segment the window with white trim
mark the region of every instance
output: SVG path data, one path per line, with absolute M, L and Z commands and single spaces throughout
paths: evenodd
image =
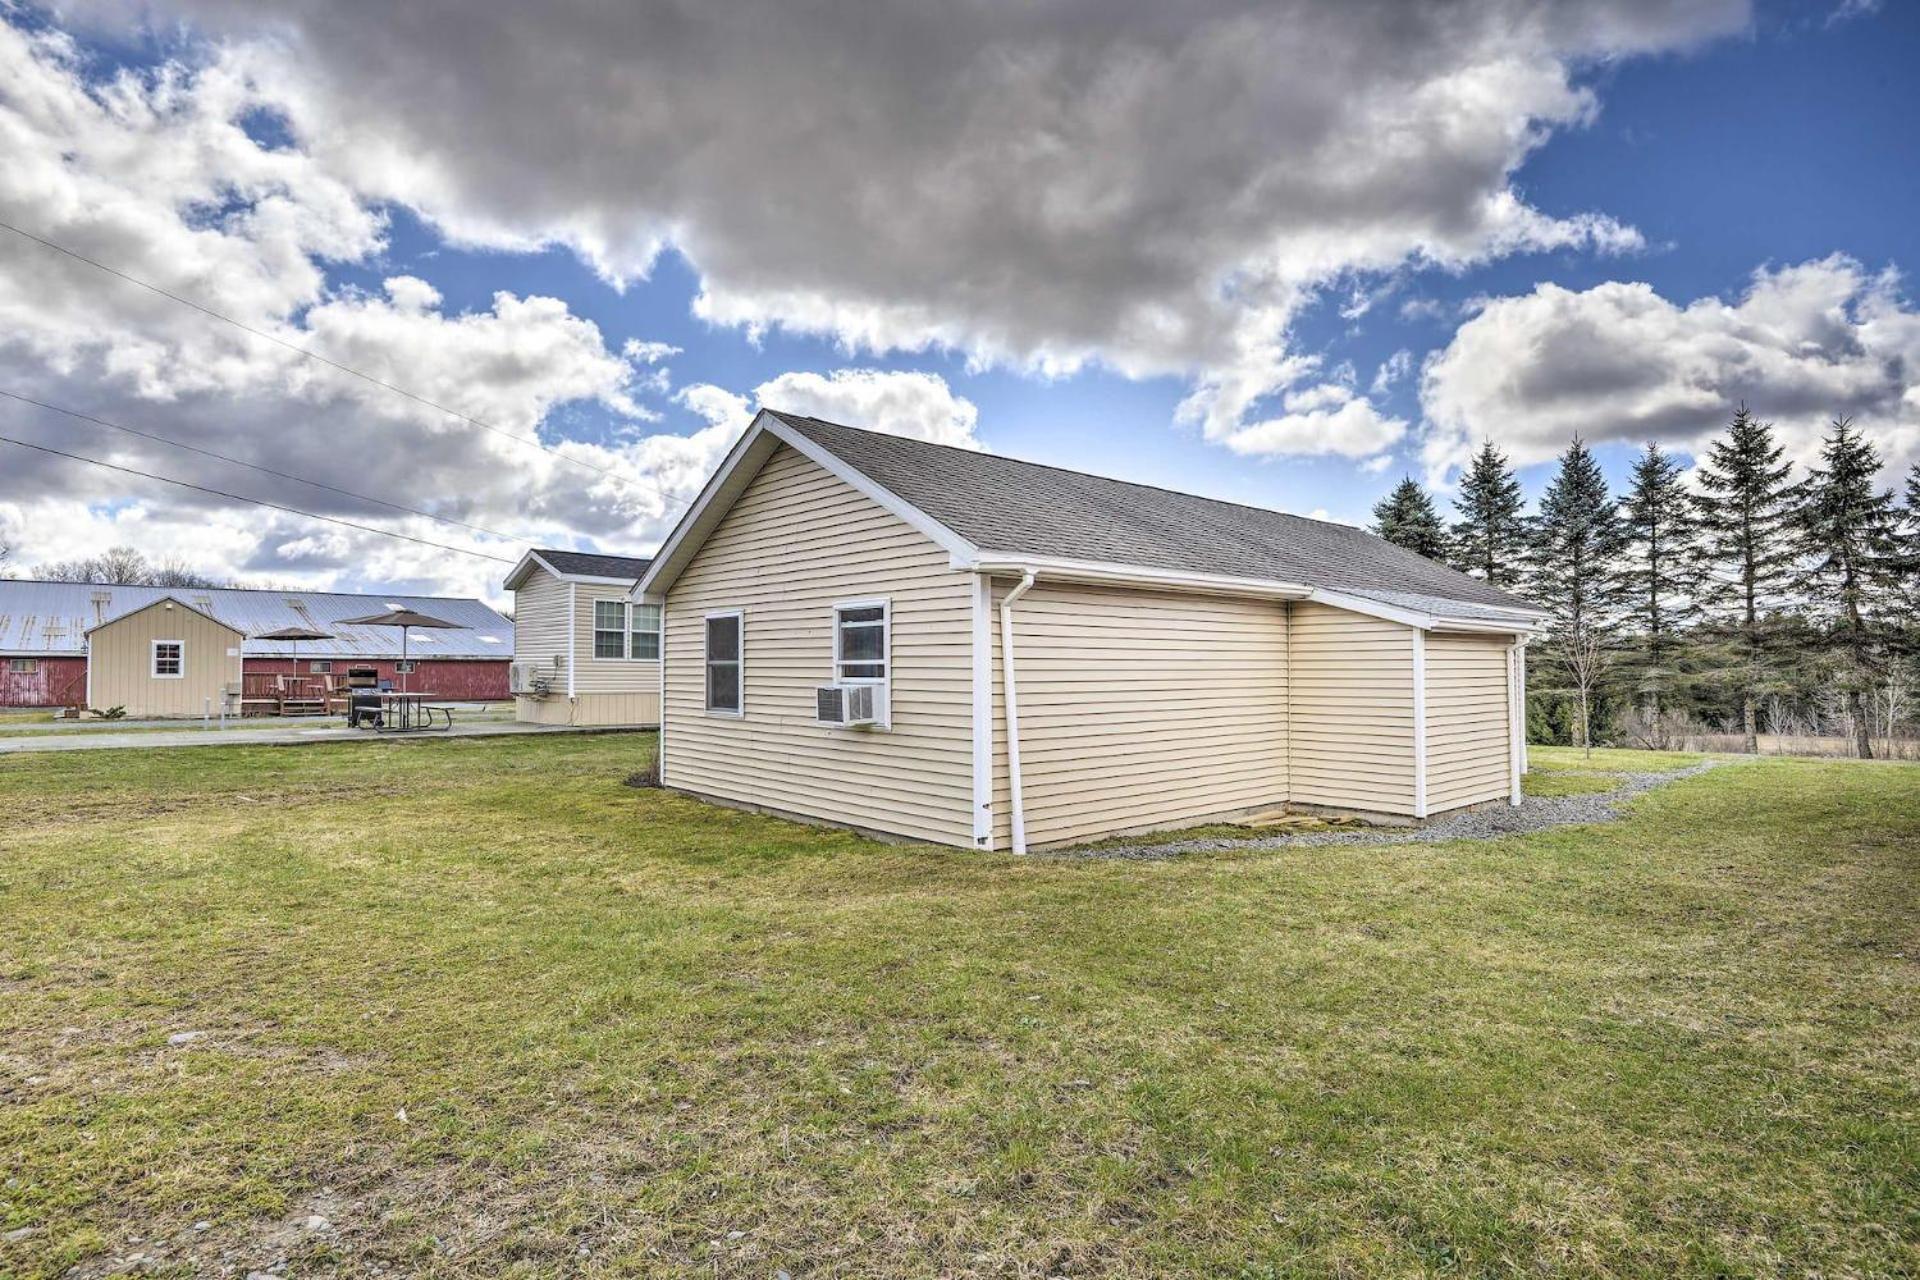
M 417 660 L 397 660 L 394 664 L 394 670 L 396 674 L 412 674 L 416 672 L 418 665 Z
M 883 683 L 888 677 L 889 643 L 889 605 L 885 600 L 854 602 L 835 606 L 835 679 L 842 682 Z
M 743 618 L 739 612 L 709 614 L 705 620 L 705 670 L 706 708 L 709 712 L 737 715 L 743 713 Z
M 180 641 L 156 640 L 152 642 L 152 658 L 151 673 L 154 678 L 184 678 L 184 644 Z
M 38 672 L 38 659 L 32 658 L 17 657 L 8 659 L 8 669 L 11 674 L 33 674 Z
M 621 659 L 626 657 L 626 608 L 624 602 L 617 600 L 596 600 L 594 604 L 593 637 L 593 656 L 597 659 Z
M 658 660 L 660 655 L 661 606 L 637 603 L 630 606 L 630 657 L 636 660 Z
M 317 674 L 328 674 L 332 672 L 332 660 L 311 660 L 309 666 L 310 673 Z

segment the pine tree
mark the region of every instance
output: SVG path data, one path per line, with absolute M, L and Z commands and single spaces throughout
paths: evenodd
M 1645 695 L 1650 721 L 1658 721 L 1662 694 L 1671 688 L 1683 631 L 1700 613 L 1696 598 L 1700 586 L 1699 529 L 1692 498 L 1683 481 L 1678 463 L 1651 441 L 1633 466 L 1630 492 L 1624 502 L 1626 554 L 1621 581 L 1639 645 L 1640 686 Z
M 1386 497 L 1373 508 L 1374 532 L 1388 541 L 1433 560 L 1444 561 L 1447 555 L 1447 535 L 1432 500 L 1416 482 L 1407 477 Z
M 1578 745 L 1591 749 L 1593 702 L 1610 657 L 1609 638 L 1620 612 L 1622 596 L 1619 562 L 1627 533 L 1596 458 L 1577 436 L 1561 458 L 1559 469 L 1542 498 L 1532 551 L 1531 594 L 1549 613 L 1547 651 L 1571 679 L 1577 699 L 1576 722 Z
M 1488 439 L 1483 444 L 1463 478 L 1455 506 L 1462 518 L 1453 526 L 1456 566 L 1496 586 L 1509 587 L 1518 583 L 1524 571 L 1528 532 L 1521 487 L 1505 455 Z
M 1714 441 L 1696 475 L 1704 493 L 1697 499 L 1706 555 L 1715 572 L 1703 600 L 1711 614 L 1735 635 L 1738 663 L 1733 674 L 1739 685 L 1746 752 L 1757 753 L 1757 710 L 1759 694 L 1772 662 L 1769 616 L 1788 605 L 1797 548 L 1794 532 L 1800 490 L 1787 481 L 1792 465 L 1781 460 L 1785 451 L 1774 443 L 1771 425 L 1757 421 L 1742 403 L 1731 422 L 1727 439 Z
M 1900 549 L 1897 571 L 1900 582 L 1900 597 L 1903 603 L 1903 625 L 1910 630 L 1909 649 L 1920 649 L 1920 462 L 1915 462 L 1907 476 Z
M 1843 688 L 1859 758 L 1872 758 L 1871 736 L 1863 695 L 1881 661 L 1885 635 L 1876 611 L 1893 585 L 1899 523 L 1891 492 L 1876 491 L 1881 462 L 1875 448 L 1844 418 L 1838 418 L 1821 446 L 1822 467 L 1810 470 L 1800 522 L 1810 562 L 1799 582 L 1825 616 L 1827 642 L 1848 659 Z

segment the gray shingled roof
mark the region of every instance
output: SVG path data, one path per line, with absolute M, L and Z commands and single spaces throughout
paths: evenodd
M 1353 527 L 983 453 L 842 426 L 799 415 L 770 411 L 789 427 L 983 550 L 1277 581 L 1344 592 L 1402 607 L 1457 616 L 1499 617 L 1486 607 L 1532 609 L 1530 603 Z
M 598 577 L 623 578 L 636 581 L 644 574 L 651 562 L 650 558 L 630 557 L 548 549 L 535 549 L 534 553 L 560 573 Z

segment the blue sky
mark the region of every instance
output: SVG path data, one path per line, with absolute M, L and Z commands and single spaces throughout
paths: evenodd
M 643 551 L 670 525 L 675 499 L 640 510 L 635 492 L 690 493 L 760 388 L 812 374 L 822 416 L 884 413 L 825 380 L 845 370 L 906 396 L 931 424 L 859 422 L 1306 514 L 1356 521 L 1404 473 L 1445 489 L 1463 443 L 1490 436 L 1515 455 L 1534 494 L 1571 429 L 1592 437 L 1616 480 L 1640 439 L 1694 449 L 1743 396 L 1805 457 L 1829 413 L 1853 412 L 1896 464 L 1920 454 L 1920 338 L 1910 282 L 1920 201 L 1920 6 L 1693 2 L 1652 20 L 1635 7 L 1510 5 L 1542 29 L 1515 41 L 1493 0 L 1485 23 L 1434 27 L 1445 57 L 1368 63 L 1383 30 L 1319 8 L 1315 41 L 1352 40 L 1353 109 L 1341 83 L 1292 85 L 1282 29 L 1271 84 L 1208 41 L 1202 20 L 1165 46 L 1166 78 L 1129 85 L 1141 108 L 1088 109 L 1104 49 L 1149 47 L 1165 33 L 1112 17 L 1031 35 L 1032 49 L 1086 55 L 1087 95 L 1052 98 L 1040 77 L 970 106 L 985 124 L 957 131 L 919 99 L 980 74 L 967 42 L 1004 59 L 1012 21 L 953 30 L 953 65 L 910 48 L 919 34 L 818 33 L 820 62 L 859 47 L 848 82 L 784 110 L 855 121 L 833 131 L 728 112 L 762 66 L 754 50 L 703 38 L 711 85 L 649 62 L 652 32 L 605 53 L 607 86 L 645 86 L 529 119 L 524 100 L 477 124 L 454 101 L 405 95 L 450 69 L 490 101 L 541 90 L 540 44 L 569 54 L 569 5 L 536 27 L 436 36 L 429 20 L 399 20 L 374 57 L 298 6 L 257 21 L 187 2 L 136 27 L 5 9 L 18 63 L 99 110 L 86 133 L 0 88 L 0 107 L 45 154 L 0 196 L 5 216 L 159 282 L 490 420 L 508 422 L 636 476 L 625 501 L 587 472 L 493 440 L 483 457 L 455 430 L 283 364 L 266 367 L 244 338 L 124 297 L 69 263 L 72 316 L 47 319 L 48 265 L 12 243 L 0 262 L 16 311 L 47 331 L 0 347 L 10 382 L 105 416 L 204 432 L 263 464 L 355 470 L 384 456 L 475 523 L 577 545 Z M 0 486 L 0 534 L 45 555 L 45 503 L 80 501 L 70 551 L 178 520 L 187 554 L 286 577 L 349 583 L 379 571 L 415 586 L 482 584 L 480 562 L 457 574 L 420 559 L 375 570 L 353 536 L 275 519 L 271 533 L 179 506 L 179 495 L 45 470 Z M 1244 121 L 1188 83 L 1202 57 L 1251 78 Z M 1073 199 L 979 162 L 979 129 L 992 158 L 1057 135 L 1069 144 L 1028 171 Z M 113 157 L 172 146 L 195 158 L 144 177 Z M 286 423 L 356 444 L 289 454 Z M 496 310 L 498 295 L 559 300 L 535 318 Z M 1434 92 L 1461 105 L 1458 120 L 1426 120 Z M 628 341 L 678 348 L 665 360 L 621 354 Z M 138 456 L 165 474 L 188 474 L 165 450 Z M 391 277 L 424 280 L 432 292 L 392 294 Z

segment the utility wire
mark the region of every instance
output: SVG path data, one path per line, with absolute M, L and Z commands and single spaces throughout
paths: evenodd
M 510 565 L 518 562 L 512 559 L 301 509 L 282 504 L 204 486 L 91 458 L 0 434 L 0 441 L 29 449 L 146 479 L 160 481 L 214 496 L 261 506 L 374 534 L 398 539 L 454 553 Z
M 369 374 L 121 270 L 0 219 L 0 228 L 110 275 L 308 358 L 506 439 L 541 450 L 571 465 L 587 469 L 622 482 L 648 489 L 670 504 L 685 507 L 689 502 L 655 485 L 565 453 L 534 438 L 506 430 L 373 375 Z
M 322 482 L 250 462 L 155 433 L 137 429 L 0 388 L 0 396 L 79 420 L 171 446 L 193 453 L 394 510 L 470 530 L 507 541 L 537 541 L 377 498 Z

